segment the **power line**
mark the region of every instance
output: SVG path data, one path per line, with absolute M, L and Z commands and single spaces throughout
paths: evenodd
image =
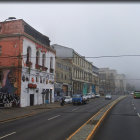
M 72 59 L 73 58 L 107 58 L 120 57 L 139 57 L 140 55 L 139 54 L 137 55 L 116 55 L 112 56 L 114 55 L 102 56 L 92 56 L 78 57 L 62 57 L 54 56 L 56 57 L 50 56 L 46 56 L 45 58 L 52 58 L 50 57 L 55 58 L 60 58 L 64 59 L 68 58 Z M 0 56 L 0 58 L 19 58 L 19 56 Z M 25 57 L 27 57 L 27 55 L 19 55 L 24 58 Z M 36 58 L 36 56 L 33 57 L 32 55 L 30 58 Z M 43 58 L 44 57 L 37 57 L 39 58 Z

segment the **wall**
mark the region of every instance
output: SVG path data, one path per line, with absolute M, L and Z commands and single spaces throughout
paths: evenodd
M 45 95 L 43 100 L 43 93 L 42 95 L 43 89 L 52 89 L 52 102 L 54 102 L 54 72 L 52 75 L 50 72 L 50 57 L 51 57 L 55 58 L 55 54 L 49 51 L 46 52 L 46 61 L 45 66 L 49 69 L 46 71 L 39 70 L 35 68 L 36 60 L 36 55 L 37 47 L 35 43 L 25 38 L 24 37 L 23 44 L 23 56 L 27 54 L 27 48 L 30 47 L 31 47 L 31 59 L 32 65 L 30 68 L 26 66 L 26 62 L 27 58 L 25 57 L 23 57 L 22 66 L 22 82 L 21 99 L 21 105 L 22 107 L 31 105 L 30 104 L 30 94 L 34 94 L 34 105 L 36 104 L 40 104 L 45 103 Z M 38 85 L 36 86 L 38 87 L 34 89 L 28 88 L 28 84 L 30 83 Z M 41 66 L 42 64 L 42 53 L 40 48 L 39 50 L 41 55 L 40 64 Z M 55 71 L 55 59 L 53 59 L 53 67 Z M 50 93 L 49 95 L 49 103 L 50 101 Z M 35 80 L 38 79 L 37 81 Z

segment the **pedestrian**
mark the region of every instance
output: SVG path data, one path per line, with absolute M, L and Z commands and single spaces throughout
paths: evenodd
M 65 101 L 64 98 L 65 97 L 62 97 L 61 102 L 61 106 L 64 106 Z

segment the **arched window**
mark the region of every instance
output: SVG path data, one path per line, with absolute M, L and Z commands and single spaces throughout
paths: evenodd
M 40 54 L 38 50 L 36 53 L 36 65 L 39 65 L 39 62 Z
M 53 57 L 51 57 L 50 60 L 50 68 L 53 69 Z
M 31 62 L 31 48 L 29 46 L 27 49 L 27 58 L 26 62 L 29 63 L 27 62 Z
M 46 59 L 46 57 L 44 53 L 42 56 L 42 66 L 45 67 Z

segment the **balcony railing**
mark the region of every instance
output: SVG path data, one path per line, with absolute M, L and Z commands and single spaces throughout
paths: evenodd
M 32 62 L 28 61 L 26 61 L 26 65 L 27 67 L 31 67 L 32 66 Z
M 43 66 L 42 67 L 42 71 L 47 71 L 48 68 Z
M 42 70 L 42 66 L 37 64 L 35 66 L 36 69 Z

